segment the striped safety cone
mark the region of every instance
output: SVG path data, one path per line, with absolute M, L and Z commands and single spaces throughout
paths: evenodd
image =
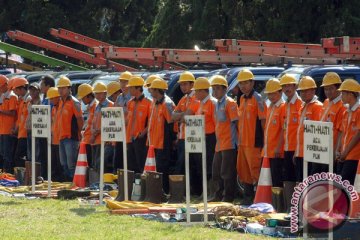
M 354 186 L 355 190 L 358 194 L 359 195 L 359 199 L 356 200 L 351 202 L 350 218 L 359 218 L 360 216 L 360 163 L 358 163 L 357 172 L 354 183 Z
M 79 153 L 74 176 L 73 183 L 76 187 L 85 188 L 86 186 L 86 176 L 88 164 L 87 161 L 86 146 L 84 142 L 81 142 L 80 145 Z
M 156 172 L 156 168 L 155 155 L 154 147 L 155 146 L 151 145 L 149 147 L 147 156 L 144 168 L 144 172 L 150 172 L 148 171 Z
M 261 170 L 258 184 L 254 201 L 254 203 L 267 203 L 272 204 L 272 189 L 271 191 L 272 185 L 271 174 L 270 167 L 270 163 L 269 158 L 263 158 L 263 161 Z

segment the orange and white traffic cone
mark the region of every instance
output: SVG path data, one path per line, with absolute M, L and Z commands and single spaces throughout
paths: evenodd
M 153 171 L 157 172 L 156 171 L 156 167 L 155 154 L 154 147 L 155 146 L 151 145 L 149 147 L 147 156 L 144 168 L 144 172 Z
M 263 158 L 263 161 L 261 170 L 259 180 L 256 191 L 255 200 L 254 198 L 254 203 L 267 203 L 272 204 L 272 189 L 271 191 L 272 185 L 271 174 L 270 167 L 270 163 L 269 158 Z
M 349 213 L 350 218 L 359 218 L 360 216 L 360 163 L 358 163 L 357 172 L 354 183 L 354 188 L 357 193 L 358 193 L 359 197 L 359 199 L 355 201 L 352 201 L 351 204 L 350 215 Z
M 81 142 L 79 151 L 78 158 L 75 171 L 73 182 L 74 185 L 81 188 L 85 188 L 86 186 L 86 176 L 88 164 L 87 160 L 86 147 L 85 143 Z

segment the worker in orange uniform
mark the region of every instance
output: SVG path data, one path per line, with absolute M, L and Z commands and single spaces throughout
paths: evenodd
M 51 115 L 51 164 L 52 180 L 55 181 L 60 182 L 64 181 L 63 173 L 61 163 L 60 164 L 59 147 L 60 140 L 59 135 L 59 123 L 57 117 L 57 113 L 59 109 L 60 97 L 60 95 L 57 87 L 51 87 L 47 89 L 46 98 L 49 100 L 49 104 L 52 104 Z
M 93 169 L 98 173 L 100 173 L 101 147 L 101 109 L 108 107 L 113 107 L 114 103 L 107 99 L 107 87 L 103 82 L 98 82 L 94 87 L 93 91 L 95 94 L 95 98 L 97 99 L 98 103 L 95 110 L 94 115 L 91 132 L 92 134 L 90 142 L 94 144 L 93 147 L 93 158 L 94 162 L 93 165 Z M 110 142 L 106 142 L 104 148 L 104 172 L 112 172 L 112 155 L 111 158 L 106 154 L 112 146 Z
M 285 102 L 282 98 L 282 90 L 279 79 L 273 78 L 267 81 L 265 89 L 265 93 L 270 101 L 271 102 L 267 110 L 265 127 L 264 132 L 264 146 L 262 150 L 262 156 L 270 159 L 270 167 L 272 179 L 272 187 L 283 187 L 283 181 L 282 177 L 283 173 L 284 141 L 283 127 L 285 119 Z
M 294 76 L 288 74 L 284 74 L 280 80 L 280 84 L 283 92 L 287 98 L 285 106 L 285 111 L 284 136 L 284 160 L 283 167 L 284 165 L 283 180 L 283 187 L 285 199 L 285 207 L 287 212 L 290 211 L 292 195 L 296 184 L 296 176 L 295 165 L 293 161 L 294 154 L 296 149 L 296 135 L 300 120 L 299 113 L 302 105 L 302 101 L 297 92 L 297 82 Z
M 93 93 L 93 89 L 90 84 L 83 83 L 85 84 L 81 84 L 78 88 L 78 93 L 77 98 L 83 102 L 87 107 L 87 111 L 88 115 L 86 120 L 84 123 L 81 142 L 85 143 L 87 156 L 87 160 L 89 165 L 89 168 L 93 168 L 92 148 L 92 142 L 90 141 L 92 137 L 92 133 L 91 131 L 94 115 L 98 102 L 95 97 L 95 94 Z
M 127 105 L 131 98 L 131 94 L 130 94 L 127 86 L 130 79 L 133 76 L 131 72 L 125 71 L 119 76 L 119 82 L 121 86 L 121 93 L 114 104 L 115 107 L 123 107 L 124 115 L 124 119 L 126 119 L 127 113 Z M 123 143 L 121 142 L 115 142 L 113 161 L 114 174 L 117 174 L 117 169 L 123 168 Z
M 212 180 L 212 166 L 215 149 L 216 142 L 215 127 L 216 123 L 215 118 L 215 111 L 217 100 L 209 94 L 209 90 L 211 86 L 209 80 L 204 77 L 200 77 L 195 80 L 194 86 L 195 94 L 196 99 L 200 101 L 200 106 L 196 109 L 190 110 L 197 115 L 204 115 L 205 125 L 206 154 L 206 166 L 207 180 Z M 202 155 L 196 152 L 194 161 L 190 163 L 190 170 L 191 184 L 194 189 L 195 195 L 200 195 L 202 192 Z M 213 191 L 212 181 L 209 182 L 210 192 L 210 196 Z
M 174 122 L 179 124 L 179 131 L 177 141 L 177 160 L 175 168 L 175 174 L 184 174 L 185 170 L 185 140 L 184 142 L 185 134 L 185 130 L 184 115 L 194 115 L 196 111 L 200 104 L 200 103 L 195 97 L 195 91 L 192 91 L 195 80 L 194 76 L 191 72 L 185 71 L 180 74 L 178 82 L 181 90 L 184 95 L 180 100 L 177 105 L 172 115 L 172 119 Z M 188 111 L 191 109 L 193 111 Z M 190 155 L 191 160 L 191 154 Z
M 298 91 L 300 92 L 300 96 L 303 102 L 302 106 L 299 113 L 300 118 L 296 136 L 296 149 L 294 157 L 296 173 L 296 178 L 297 182 L 303 181 L 303 156 L 304 148 L 303 150 L 304 138 L 304 121 L 307 120 L 319 121 L 321 118 L 321 116 L 323 105 L 320 101 L 316 100 L 319 98 L 315 95 L 317 86 L 314 80 L 309 76 L 305 76 L 300 79 L 298 86 Z M 309 173 L 311 173 L 312 169 L 311 165 L 309 163 Z
M 333 122 L 333 147 L 334 153 L 338 144 L 338 134 L 340 130 L 341 126 L 343 113 L 346 109 L 341 99 L 341 92 L 337 90 L 341 84 L 341 79 L 337 73 L 333 72 L 327 72 L 323 78 L 321 87 L 322 87 L 327 98 L 324 102 L 321 116 L 320 121 L 327 122 Z M 328 172 L 328 165 L 324 164 L 312 163 L 312 170 L 311 174 L 324 172 Z M 334 155 L 334 161 L 335 159 L 335 154 Z
M 109 100 L 115 103 L 118 98 L 118 97 L 121 93 L 121 86 L 119 82 L 115 81 L 114 82 L 110 82 L 107 86 L 107 96 Z
M 236 182 L 236 152 L 238 133 L 237 127 L 238 121 L 238 110 L 236 102 L 226 95 L 228 86 L 226 79 L 223 76 L 215 75 L 211 83 L 213 91 L 213 95 L 217 100 L 215 111 L 215 119 L 216 123 L 215 125 L 216 143 L 212 169 L 212 178 L 214 186 L 214 198 L 208 200 L 210 201 L 218 201 L 233 202 L 235 196 Z
M 357 168 L 360 157 L 360 90 L 360 84 L 356 80 L 350 79 L 345 79 L 338 90 L 341 91 L 341 95 L 343 103 L 346 104 L 347 108 L 343 115 L 343 119 L 341 127 L 341 139 L 342 139 L 340 147 L 337 150 L 337 161 L 339 162 L 338 173 L 342 176 L 342 180 L 348 180 L 350 184 L 354 185 L 355 177 L 357 173 Z
M 243 69 L 237 74 L 237 79 L 240 90 L 243 94 L 240 99 L 239 112 L 239 118 L 238 127 L 239 133 L 238 147 L 239 145 L 237 160 L 237 172 L 241 182 L 244 187 L 244 195 L 243 204 L 251 204 L 253 201 L 255 189 L 259 179 L 261 163 L 261 149 L 263 146 L 264 134 L 263 129 L 265 125 L 266 111 L 266 106 L 261 97 L 261 95 L 254 90 L 254 75 L 249 69 Z
M 15 128 L 17 108 L 18 98 L 14 92 L 10 88 L 9 90 L 8 84 L 9 80 L 6 77 L 2 76 L 0 78 L 0 86 L 1 100 L 0 113 L 1 119 L 0 134 L 1 140 L 2 154 L 4 161 L 3 167 L 4 171 L 9 173 L 13 173 L 14 161 L 14 155 L 16 140 L 16 136 L 14 136 L 13 131 Z
M 128 88 L 132 98 L 128 103 L 127 127 L 126 131 L 128 158 L 129 169 L 135 171 L 135 173 L 143 173 L 144 169 L 145 162 L 147 154 L 147 146 L 146 148 L 148 121 L 149 121 L 151 106 L 151 100 L 145 97 L 143 93 L 144 79 L 139 76 L 134 76 L 130 78 L 128 84 Z
M 173 130 L 173 123 L 171 118 L 173 110 L 175 109 L 175 105 L 173 102 L 165 93 L 168 88 L 167 82 L 159 78 L 154 80 L 153 81 L 148 89 L 151 89 L 151 94 L 153 98 L 153 102 L 151 106 L 151 113 L 149 118 L 148 135 L 148 146 L 153 145 L 154 146 L 157 171 L 163 173 L 163 189 L 167 194 L 169 191 L 169 162 L 171 154 L 173 141 L 177 138 Z
M 26 120 L 27 112 L 27 105 L 28 91 L 28 87 L 29 83 L 25 78 L 20 77 L 12 79 L 13 83 L 12 85 L 14 93 L 18 96 L 18 102 L 17 117 L 16 128 L 14 132 L 17 133 L 18 140 L 14 157 L 15 165 L 17 167 L 24 167 L 24 160 L 27 155 L 27 132 L 25 124 Z
M 72 181 L 75 171 L 79 146 L 79 142 L 81 139 L 81 131 L 83 127 L 84 122 L 80 102 L 76 98 L 71 95 L 71 84 L 70 80 L 66 77 L 61 77 L 58 82 L 57 86 L 61 99 L 59 105 L 59 109 L 57 112 L 57 119 L 59 122 L 59 140 L 60 138 L 59 151 L 60 161 L 64 171 L 64 175 L 66 179 Z

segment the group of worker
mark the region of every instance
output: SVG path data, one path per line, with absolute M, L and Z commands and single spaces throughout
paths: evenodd
M 238 86 L 242 94 L 238 103 L 228 96 L 228 82 L 223 76 L 217 75 L 211 77 L 211 81 L 204 77 L 195 78 L 191 72 L 182 72 L 178 81 L 181 90 L 184 95 L 176 106 L 166 93 L 168 86 L 166 81 L 155 75 L 151 75 L 145 80 L 128 72 L 123 72 L 117 81 L 106 85 L 100 81 L 92 87 L 88 84 L 80 84 L 76 99 L 71 93 L 71 81 L 66 77 L 61 77 L 55 86 L 55 80 L 50 76 L 42 77 L 40 85 L 36 83 L 29 84 L 26 79 L 17 77 L 10 80 L 1 75 L 0 80 L 1 103 L 0 110 L 0 147 L 4 171 L 12 172 L 13 166 L 23 166 L 24 157 L 31 160 L 31 123 L 30 110 L 32 105 L 50 104 L 52 109 L 52 161 L 54 176 L 61 176 L 65 180 L 71 180 L 74 175 L 80 141 L 86 144 L 88 164 L 94 172 L 99 173 L 100 167 L 101 125 L 101 109 L 107 107 L 123 107 L 126 130 L 127 161 L 129 169 L 138 173 L 143 173 L 148 148 L 151 144 L 154 148 L 157 171 L 163 173 L 163 187 L 165 192 L 169 191 L 169 174 L 184 175 L 185 157 L 185 126 L 184 115 L 204 115 L 206 140 L 206 167 L 212 201 L 223 201 L 232 202 L 235 197 L 238 180 L 244 191 L 243 204 L 252 203 L 259 179 L 261 164 L 264 157 L 269 159 L 273 187 L 281 188 L 285 197 L 289 203 L 295 185 L 303 180 L 304 134 L 304 120 L 333 122 L 333 144 L 336 172 L 353 184 L 360 155 L 360 84 L 352 79 L 341 80 L 338 74 L 329 71 L 324 77 L 321 85 L 327 98 L 322 104 L 316 95 L 317 84 L 310 76 L 304 76 L 298 82 L 292 75 L 286 74 L 279 79 L 273 78 L 266 82 L 265 92 L 269 101 L 268 105 L 254 87 L 255 82 L 253 73 L 247 69 L 242 69 L 237 76 Z M 114 172 L 123 166 L 123 145 L 119 142 L 105 142 L 105 172 Z M 191 192 L 196 195 L 201 195 L 202 188 L 201 154 L 192 153 L 189 157 L 190 161 Z M 327 165 L 312 163 L 309 167 L 309 174 L 328 171 Z M 39 140 L 37 145 L 36 162 L 45 157 L 46 145 Z M 80 101 L 86 105 L 88 116 L 84 122 Z M 143 91 L 147 87 L 152 99 L 145 98 Z M 40 93 L 45 94 L 40 100 Z

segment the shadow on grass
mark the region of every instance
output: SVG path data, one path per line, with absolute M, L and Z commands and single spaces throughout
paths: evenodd
M 18 205 L 22 204 L 24 203 L 13 201 L 7 201 L 5 202 L 0 202 L 0 205 L 7 205 L 5 206 Z
M 94 208 L 73 208 L 71 209 L 70 210 L 70 211 L 75 213 L 80 216 L 84 217 L 88 215 L 92 214 L 96 212 L 96 209 Z

